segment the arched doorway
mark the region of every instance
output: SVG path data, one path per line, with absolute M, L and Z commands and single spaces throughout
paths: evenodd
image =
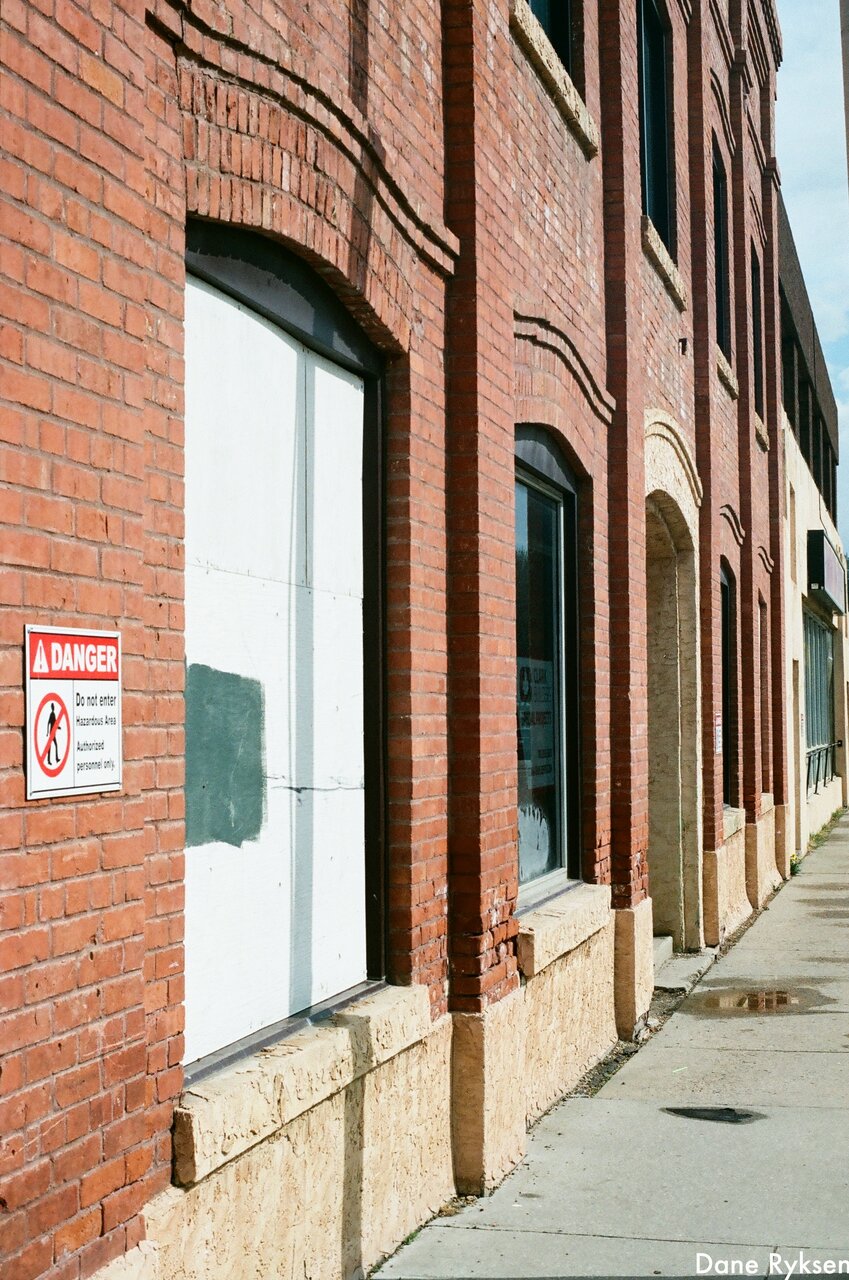
M 699 950 L 703 945 L 701 859 L 702 834 L 701 721 L 697 536 L 701 489 L 684 442 L 675 423 L 654 420 L 646 431 L 646 554 L 648 787 L 649 815 L 648 866 L 655 936 L 672 936 L 674 950 Z

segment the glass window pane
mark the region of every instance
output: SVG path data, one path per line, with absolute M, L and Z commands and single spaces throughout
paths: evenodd
M 519 849 L 520 883 L 524 883 L 563 865 L 562 635 L 562 502 L 521 481 L 516 483 L 517 687 Z

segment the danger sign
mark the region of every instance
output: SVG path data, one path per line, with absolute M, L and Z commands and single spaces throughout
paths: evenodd
M 120 790 L 122 776 L 121 675 L 121 645 L 119 632 L 87 631 L 27 626 L 25 633 L 25 661 L 27 721 L 27 799 Z

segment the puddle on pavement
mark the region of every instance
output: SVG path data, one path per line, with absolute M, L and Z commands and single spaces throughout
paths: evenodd
M 685 1004 L 685 1010 L 692 1013 L 726 1015 L 775 1015 L 804 1012 L 830 1002 L 815 989 L 800 987 L 793 989 L 751 989 L 735 988 L 717 989 L 704 988 L 694 991 Z
M 765 1114 L 750 1110 L 735 1107 L 721 1106 L 678 1106 L 662 1108 L 665 1113 L 679 1117 L 719 1123 L 736 1124 L 745 1124 L 766 1118 Z

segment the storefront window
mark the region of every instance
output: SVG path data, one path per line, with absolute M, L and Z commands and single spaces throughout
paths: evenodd
M 579 869 L 578 778 L 576 543 L 576 495 L 571 479 L 552 444 L 541 430 L 525 428 L 517 443 L 516 513 L 517 719 L 519 862 L 520 886 L 557 871 L 576 878 Z

